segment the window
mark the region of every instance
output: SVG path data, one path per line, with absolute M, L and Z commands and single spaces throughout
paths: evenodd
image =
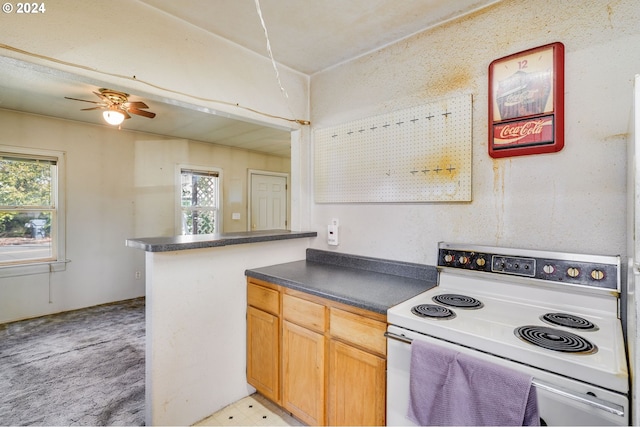
M 220 177 L 220 171 L 215 169 L 207 169 L 180 168 L 180 204 L 181 234 L 191 235 L 196 234 L 210 234 L 220 232 L 221 228 L 219 211 L 220 205 L 220 187 L 219 183 Z
M 19 149 L 12 147 L 0 147 L 0 267 L 6 267 L 42 263 L 64 262 L 64 212 L 59 202 L 61 193 L 59 177 L 64 160 L 64 153 L 39 150 Z

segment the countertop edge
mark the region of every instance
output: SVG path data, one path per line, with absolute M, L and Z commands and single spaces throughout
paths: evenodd
M 383 304 L 377 304 L 370 301 L 362 301 L 349 297 L 344 297 L 328 292 L 322 292 L 316 289 L 310 288 L 300 283 L 283 278 L 265 274 L 250 270 L 245 271 L 246 276 L 276 284 L 295 290 L 334 301 L 386 315 L 388 307 Z
M 233 245 L 245 244 L 293 239 L 313 237 L 317 237 L 317 232 L 313 231 L 298 232 L 294 231 L 278 230 L 269 230 L 271 231 L 250 232 L 219 234 L 187 236 L 159 237 L 132 239 L 126 239 L 125 245 L 131 248 L 143 250 L 146 252 L 164 252 L 219 247 Z

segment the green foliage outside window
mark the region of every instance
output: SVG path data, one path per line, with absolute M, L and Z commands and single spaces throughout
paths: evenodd
M 22 236 L 30 231 L 29 226 L 25 227 L 32 219 L 41 219 L 45 221 L 44 229 L 49 235 L 51 216 L 50 212 L 37 211 L 39 209 L 52 207 L 52 162 L 26 159 L 0 158 L 0 207 L 0 237 L 13 237 Z

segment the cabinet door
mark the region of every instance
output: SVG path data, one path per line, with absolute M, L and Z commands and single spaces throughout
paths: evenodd
M 385 414 L 386 362 L 383 358 L 337 341 L 331 339 L 329 355 L 329 398 L 328 417 L 329 425 L 385 425 Z
M 294 415 L 309 425 L 325 425 L 325 379 L 324 375 L 325 353 L 325 336 L 284 320 L 283 325 L 283 373 L 282 377 L 283 397 L 283 406 Z
M 279 332 L 278 317 L 251 307 L 247 307 L 247 381 L 266 397 L 275 402 L 279 402 Z

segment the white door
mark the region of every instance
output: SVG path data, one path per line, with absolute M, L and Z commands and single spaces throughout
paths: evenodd
M 250 218 L 252 231 L 259 230 L 287 229 L 287 177 L 282 175 L 273 175 L 258 173 L 251 173 L 251 203 Z

